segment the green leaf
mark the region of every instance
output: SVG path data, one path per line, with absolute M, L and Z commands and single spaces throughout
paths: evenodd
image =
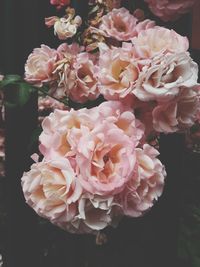
M 17 82 L 14 86 L 14 84 L 10 87 L 6 89 L 9 89 L 9 97 L 5 103 L 5 106 L 9 108 L 21 107 L 25 105 L 29 100 L 31 96 L 32 93 L 36 91 L 35 90 L 33 86 L 25 82 L 21 81 L 22 82 Z
M 21 77 L 18 75 L 6 75 L 2 81 L 0 83 L 0 87 L 3 88 L 9 85 L 13 85 L 19 82 L 20 80 L 21 82 Z
M 30 98 L 32 90 L 31 86 L 29 84 L 25 83 L 20 83 L 19 86 L 18 93 L 18 97 L 17 101 L 19 106 L 22 106 L 26 104 Z

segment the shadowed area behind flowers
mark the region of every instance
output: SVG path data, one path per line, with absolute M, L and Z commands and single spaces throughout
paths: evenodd
M 37 257 L 38 266 L 58 267 L 71 266 L 91 266 L 93 267 L 112 266 L 114 257 L 120 259 L 115 255 L 107 255 L 112 252 L 110 249 L 112 243 L 117 241 L 118 253 L 125 254 L 121 251 L 126 242 L 126 255 L 122 255 L 131 259 L 132 255 L 132 248 L 139 253 L 134 259 L 134 263 L 141 267 L 146 267 L 147 261 L 141 257 L 141 251 L 146 250 L 145 245 L 150 241 L 154 245 L 155 233 L 153 230 L 151 216 L 157 212 L 161 207 L 159 202 L 153 209 L 144 218 L 140 218 L 135 220 L 131 219 L 127 219 L 121 222 L 118 230 L 107 231 L 108 235 L 108 243 L 102 246 L 95 245 L 95 237 L 93 236 L 68 234 L 35 215 L 37 217 L 38 247 L 38 259 Z M 181 186 L 183 190 L 183 197 L 184 201 L 177 212 L 180 216 L 179 232 L 178 253 L 179 258 L 177 263 L 177 267 L 198 267 L 200 262 L 199 246 L 200 234 L 200 230 L 199 226 L 200 220 L 200 208 L 199 204 L 200 200 L 199 194 L 200 182 L 199 176 L 200 168 L 199 164 L 200 154 L 185 150 L 183 161 L 183 168 L 182 173 L 183 185 Z M 6 223 L 5 182 L 6 178 L 2 177 L 0 179 L 0 266 L 2 266 L 1 255 L 4 255 L 6 240 Z M 76 251 L 78 245 L 82 248 L 78 252 L 78 256 L 74 258 L 73 251 Z M 118 262 L 116 266 L 122 266 L 123 263 Z M 148 261 L 151 257 L 151 255 L 146 254 Z M 138 222 L 140 225 L 140 233 L 138 233 Z M 128 235 L 126 229 L 132 229 Z M 67 243 L 70 244 L 70 247 L 64 245 Z M 119 235 L 124 231 L 123 237 Z
M 183 143 L 180 142 L 177 149 L 176 139 L 171 143 L 173 137 L 169 136 L 164 139 L 165 145 L 163 157 L 168 158 L 167 162 L 165 162 L 168 167 L 170 181 L 167 182 L 164 195 L 150 212 L 142 218 L 136 219 L 124 219 L 116 230 L 106 230 L 108 237 L 108 243 L 102 246 L 95 245 L 95 237 L 86 235 L 75 235 L 67 233 L 50 224 L 50 223 L 38 217 L 29 207 L 24 204 L 24 199 L 20 199 L 20 177 L 24 164 L 22 154 L 20 162 L 20 176 L 18 171 L 18 170 L 8 178 L 13 188 L 6 188 L 15 194 L 10 200 L 13 207 L 9 212 L 14 212 L 15 216 L 11 217 L 9 227 L 7 227 L 5 222 L 7 217 L 6 206 L 7 206 L 5 182 L 7 178 L 0 178 L 0 253 L 4 258 L 13 255 L 4 252 L 7 245 L 6 240 L 7 231 L 11 230 L 14 226 L 9 242 L 14 241 L 17 253 L 19 253 L 21 248 L 29 247 L 26 250 L 32 250 L 31 242 L 36 242 L 37 253 L 29 255 L 36 255 L 36 259 L 32 258 L 28 258 L 27 264 L 22 266 L 14 265 L 10 265 L 7 267 L 33 267 L 105 267 L 109 266 L 122 267 L 133 267 L 133 265 L 137 267 L 166 267 L 173 266 L 168 263 L 168 257 L 177 257 L 177 243 L 170 243 L 170 240 L 176 241 L 177 230 L 180 232 L 179 245 L 179 259 L 174 266 L 179 267 L 199 267 L 199 258 L 198 229 L 199 219 L 198 215 L 199 209 L 198 205 L 192 207 L 199 202 L 199 187 L 196 182 L 199 174 L 199 154 L 194 154 L 187 151 L 182 148 Z M 18 47 L 19 51 L 13 50 L 17 56 L 17 61 L 20 61 L 21 72 L 24 64 L 22 54 L 26 57 L 23 53 L 28 54 L 33 47 L 41 43 L 41 39 L 33 42 L 31 39 L 37 38 L 32 34 L 30 39 L 27 37 L 30 48 L 26 42 L 22 45 L 18 43 Z M 40 14 L 35 10 L 41 21 L 32 26 L 40 28 L 40 38 L 48 44 L 52 42 L 48 39 L 49 34 L 44 29 L 41 22 L 44 16 L 47 16 L 47 9 L 41 3 Z M 177 23 L 179 30 L 179 34 L 189 30 L 189 24 L 186 16 Z M 180 206 L 173 202 L 179 197 L 179 184 L 183 192 L 181 195 Z M 22 130 L 23 136 L 19 136 L 21 132 L 17 128 L 17 133 L 16 140 L 21 140 L 25 135 Z M 18 128 L 23 126 L 23 119 L 26 123 L 28 118 L 21 118 L 22 111 L 18 117 L 22 121 Z M 10 63 L 8 58 L 7 66 L 13 70 L 12 64 L 13 60 L 10 55 Z M 18 1 L 23 7 L 25 2 L 29 2 L 30 6 L 37 1 L 26 1 Z M 15 158 L 19 158 L 18 152 L 25 149 L 19 145 Z M 175 182 L 176 186 L 174 189 L 174 180 L 176 174 L 180 175 L 179 180 Z M 11 124 L 15 123 L 16 114 L 12 114 Z M 178 230 L 176 227 L 177 219 L 181 218 Z M 34 219 L 30 221 L 26 219 L 30 214 Z M 24 233 L 28 235 L 26 239 L 20 238 Z M 26 257 L 25 252 L 21 250 L 21 257 Z M 30 109 L 27 114 L 31 117 L 33 112 Z M 43 0 L 47 7 L 50 1 Z M 13 132 L 10 132 L 10 140 L 13 139 Z M 25 42 L 20 35 L 17 39 Z M 25 206 L 22 213 L 21 205 Z M 38 1 L 38 7 L 39 10 L 40 1 Z M 22 12 L 19 7 L 17 11 Z M 32 239 L 35 234 L 35 241 Z M 13 219 L 17 219 L 17 224 Z M 25 240 L 27 243 L 21 244 Z M 33 266 L 32 262 L 37 262 Z M 129 5 L 127 0 L 125 4 Z M 10 130 L 16 130 L 14 127 Z M 29 224 L 24 223 L 27 220 Z M 140 2 L 140 6 L 142 1 L 133 1 Z M 180 149 L 179 153 L 175 152 Z M 53 14 L 48 10 L 49 14 Z M 17 183 L 16 189 L 14 188 Z

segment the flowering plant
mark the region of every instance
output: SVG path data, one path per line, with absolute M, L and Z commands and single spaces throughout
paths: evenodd
M 108 226 L 116 227 L 123 216 L 136 217 L 142 216 L 149 210 L 162 194 L 166 175 L 165 167 L 158 158 L 159 154 L 157 140 L 161 133 L 167 134 L 177 132 L 184 132 L 194 125 L 199 117 L 200 107 L 199 103 L 200 89 L 198 82 L 198 66 L 190 56 L 188 39 L 174 31 L 157 25 L 153 20 L 145 19 L 142 10 L 136 10 L 132 13 L 122 5 L 122 1 L 95 0 L 89 1 L 90 11 L 86 22 L 68 6 L 62 19 L 56 16 L 44 19 L 47 27 L 54 27 L 54 32 L 62 42 L 56 49 L 43 44 L 39 48 L 35 48 L 26 61 L 24 82 L 17 77 L 4 78 L 2 82 L 3 86 L 8 81 L 20 83 L 26 99 L 28 90 L 38 90 L 41 94 L 39 101 L 40 111 L 48 107 L 50 111 L 54 110 L 48 117 L 40 117 L 42 129 L 39 139 L 39 153 L 32 156 L 35 162 L 29 171 L 24 173 L 22 179 L 22 187 L 26 201 L 39 215 L 50 220 L 54 224 L 72 233 L 97 233 Z M 59 8 L 70 5 L 70 1 L 50 1 Z M 154 13 L 153 8 L 162 9 L 155 1 L 146 1 Z M 78 109 L 71 108 L 78 102 Z M 180 15 L 183 7 L 180 4 Z

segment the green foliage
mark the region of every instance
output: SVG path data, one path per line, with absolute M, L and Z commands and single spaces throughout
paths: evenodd
M 21 82 L 19 85 L 18 91 L 18 95 L 17 102 L 19 106 L 22 106 L 26 104 L 30 98 L 32 92 L 33 94 L 34 90 L 29 84 Z
M 15 84 L 21 81 L 21 77 L 18 75 L 6 75 L 2 81 L 0 81 L 0 88 L 3 89 L 8 86 L 11 85 L 17 85 Z
M 0 83 L 0 88 L 3 92 L 4 96 L 4 102 L 5 106 L 9 108 L 20 107 L 24 106 L 29 100 L 31 96 L 31 95 L 35 90 L 35 88 L 31 85 L 27 83 L 18 75 L 6 75 L 2 81 Z
M 5 87 L 4 88 L 4 93 L 9 97 L 6 97 L 5 105 L 10 108 L 17 107 L 21 107 L 25 105 L 29 100 L 34 90 L 31 85 L 28 84 L 24 82 L 18 82 L 17 84 L 13 85 L 10 84 Z

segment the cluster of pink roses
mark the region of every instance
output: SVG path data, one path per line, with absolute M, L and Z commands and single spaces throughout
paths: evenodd
M 132 99 L 132 106 L 140 115 L 140 119 L 146 124 L 147 117 L 152 123 L 148 123 L 148 131 L 152 128 L 158 132 L 171 133 L 191 127 L 194 123 L 199 107 L 199 87 L 197 82 L 198 76 L 198 66 L 190 57 L 187 51 L 189 46 L 187 38 L 181 36 L 174 31 L 161 27 L 155 26 L 153 22 L 147 20 L 139 23 L 134 18 L 126 9 L 122 8 L 111 12 L 103 18 L 100 28 L 106 35 L 121 41 L 132 41 L 130 42 L 122 42 L 121 47 L 108 47 L 104 46 L 100 47 L 99 66 L 99 73 L 98 77 L 99 83 L 99 91 L 108 100 L 113 99 L 117 100 Z
M 29 57 L 26 64 L 25 69 L 26 80 L 31 83 L 35 84 L 36 86 L 41 87 L 45 84 L 49 84 L 51 89 L 50 90 L 51 94 L 59 98 L 64 98 L 62 97 L 69 96 L 73 100 L 79 102 L 84 102 L 88 100 L 93 100 L 97 98 L 99 94 L 97 87 L 97 79 L 96 75 L 98 66 L 96 64 L 96 57 L 93 55 L 83 51 L 83 47 L 81 47 L 77 44 L 68 45 L 64 43 L 59 46 L 57 50 L 52 49 L 45 45 L 42 45 L 41 48 L 36 48 L 33 52 Z
M 47 218 L 53 223 L 70 232 L 83 233 L 95 233 L 110 225 L 115 226 L 123 215 L 138 217 L 148 210 L 162 193 L 166 173 L 164 167 L 157 158 L 159 153 L 156 149 L 141 141 L 144 134 L 144 127 L 141 122 L 137 120 L 131 110 L 118 101 L 108 101 L 95 108 L 65 111 L 57 110 L 44 119 L 42 125 L 43 131 L 40 137 L 40 150 L 44 157 L 42 161 L 33 164 L 30 171 L 24 174 L 22 181 L 22 186 L 27 203 L 41 216 Z
M 138 114 L 141 114 L 140 119 L 145 123 L 146 118 L 151 121 L 150 128 L 159 132 L 170 133 L 185 129 L 193 125 L 199 108 L 199 87 L 197 82 L 198 74 L 198 66 L 191 58 L 188 51 L 188 40 L 174 31 L 163 27 L 155 26 L 154 21 L 146 20 L 140 22 L 125 8 L 114 9 L 102 18 L 98 31 L 108 40 L 113 39 L 117 42 L 117 46 L 109 46 L 103 42 L 99 44 L 99 53 L 93 54 L 84 51 L 84 47 L 80 47 L 75 43 L 69 46 L 65 44 L 60 45 L 57 50 L 48 47 L 43 45 L 39 48 L 35 49 L 28 59 L 26 64 L 25 71 L 26 80 L 38 86 L 45 84 L 49 85 L 51 94 L 59 98 L 67 96 L 76 102 L 82 103 L 88 100 L 94 100 L 101 94 L 107 100 L 132 101 L 132 108 L 136 110 Z
M 156 149 L 148 144 L 150 134 L 169 133 L 186 130 L 194 124 L 200 111 L 200 87 L 197 81 L 198 77 L 198 65 L 190 58 L 188 40 L 174 31 L 155 25 L 155 22 L 147 19 L 142 21 L 124 8 L 115 8 L 100 18 L 101 12 L 105 12 L 104 7 L 105 1 L 94 1 L 99 5 L 97 9 L 100 13 L 92 20 L 97 22 L 91 24 L 83 35 L 83 47 L 75 42 L 70 45 L 63 43 L 56 50 L 44 45 L 35 49 L 28 58 L 25 67 L 25 80 L 41 89 L 44 86 L 48 86 L 50 95 L 57 99 L 69 98 L 75 102 L 82 103 L 96 99 L 101 95 L 107 101 L 91 109 L 66 110 L 56 102 L 48 99 L 41 100 L 40 110 L 48 106 L 56 110 L 43 120 L 42 125 L 43 131 L 40 137 L 40 152 L 44 158 L 38 163 L 38 156 L 34 158 L 36 162 L 32 166 L 30 171 L 25 173 L 22 178 L 23 191 L 27 202 L 38 214 L 64 229 L 76 233 L 96 233 L 108 226 L 116 226 L 122 216 L 137 217 L 143 215 L 154 203 L 162 193 L 166 173 L 163 165 L 157 157 L 159 153 Z M 57 35 L 62 40 L 73 36 L 81 19 L 76 20 L 74 10 L 68 9 L 69 13 L 62 19 L 53 16 L 45 21 L 48 26 L 53 26 Z M 59 6 L 67 5 L 70 1 L 50 1 Z M 70 34 L 69 27 L 72 23 L 74 27 Z

